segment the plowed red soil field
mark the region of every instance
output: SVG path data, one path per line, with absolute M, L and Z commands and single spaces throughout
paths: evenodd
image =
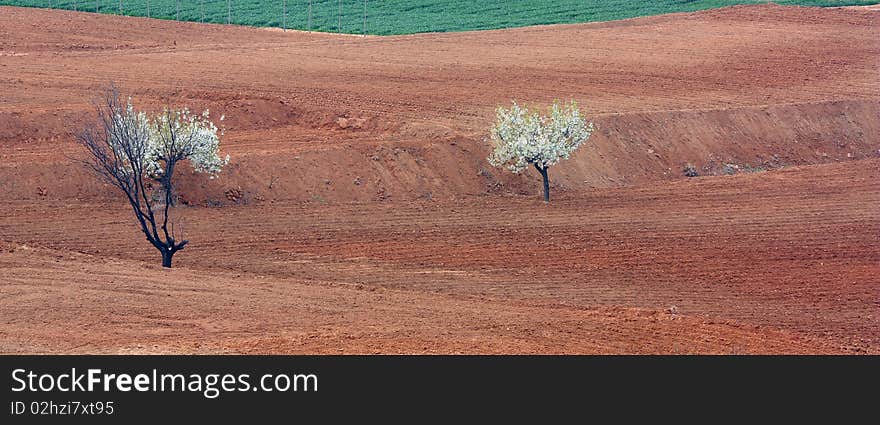
M 0 7 L 0 352 L 352 353 L 880 353 L 880 39 L 880 11 L 859 8 L 825 9 L 764 5 L 583 25 L 566 25 L 466 33 L 362 38 Z M 163 270 L 118 196 L 82 170 L 71 132 L 88 119 L 90 98 L 111 79 L 149 108 L 170 102 L 227 115 L 224 148 L 234 159 L 221 177 L 206 183 L 184 172 L 179 226 L 192 243 L 175 257 L 175 269 Z M 484 137 L 495 107 L 514 98 L 536 104 L 574 96 L 598 125 L 595 135 L 572 159 L 551 169 L 554 202 L 540 203 L 537 175 L 512 176 L 486 165 Z M 681 173 L 685 164 L 695 165 L 702 177 L 687 179 Z

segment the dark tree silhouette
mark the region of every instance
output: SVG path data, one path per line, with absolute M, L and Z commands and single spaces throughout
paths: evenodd
M 191 116 L 187 110 L 167 109 L 150 121 L 145 113 L 136 111 L 128 100 L 122 102 L 119 90 L 112 84 L 95 104 L 97 119 L 77 134 L 77 141 L 90 154 L 83 162 L 103 181 L 119 189 L 125 196 L 146 238 L 161 254 L 163 267 L 171 268 L 173 255 L 185 247 L 189 241 L 175 235 L 173 223 L 170 219 L 175 195 L 173 174 L 180 161 L 189 160 L 196 171 L 216 174 L 229 159 L 221 160 L 217 155 L 219 141 L 216 128 L 207 118 L 207 113 L 201 116 Z

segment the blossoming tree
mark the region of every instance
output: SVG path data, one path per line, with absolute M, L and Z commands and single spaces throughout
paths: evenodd
M 96 124 L 89 125 L 77 135 L 77 141 L 89 154 L 86 164 L 101 179 L 124 193 L 147 240 L 161 253 L 163 267 L 171 267 L 173 255 L 187 244 L 188 240 L 176 238 L 170 215 L 175 197 L 173 176 L 176 168 L 182 161 L 188 161 L 195 172 L 206 173 L 211 178 L 215 177 L 228 162 L 230 157 L 220 158 L 218 128 L 210 121 L 208 111 L 201 114 L 192 114 L 188 109 L 166 109 L 152 117 L 134 108 L 130 99 L 122 102 L 118 89 L 111 87 L 96 106 L 98 118 Z
M 549 202 L 549 187 L 548 168 L 563 159 L 567 159 L 573 151 L 589 138 L 593 130 L 593 124 L 588 122 L 581 115 L 576 103 L 572 101 L 568 106 L 562 106 L 556 101 L 549 109 L 549 115 L 541 115 L 515 103 L 508 110 L 500 106 L 496 112 L 496 121 L 490 132 L 490 141 L 494 149 L 488 160 L 493 166 L 506 168 L 515 173 L 519 173 L 532 164 L 543 178 L 544 201 Z

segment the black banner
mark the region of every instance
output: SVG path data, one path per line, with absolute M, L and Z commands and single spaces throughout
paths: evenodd
M 122 423 L 145 420 L 214 420 L 221 421 L 288 418 L 290 423 L 305 419 L 328 422 L 345 418 L 374 419 L 409 419 L 414 422 L 461 418 L 477 413 L 486 418 L 543 418 L 613 414 L 620 420 L 647 413 L 661 419 L 708 407 L 727 414 L 743 413 L 743 409 L 791 409 L 791 413 L 828 406 L 837 399 L 842 413 L 852 413 L 873 405 L 879 367 L 877 357 L 681 357 L 573 356 L 5 356 L 1 358 L 5 423 L 53 422 L 74 423 Z

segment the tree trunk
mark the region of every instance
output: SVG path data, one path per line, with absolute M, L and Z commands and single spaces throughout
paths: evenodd
M 165 268 L 171 268 L 172 264 L 172 258 L 174 254 L 175 253 L 171 251 L 166 249 L 161 249 L 162 257 L 162 266 Z
M 534 164 L 535 167 L 539 172 L 542 176 L 543 182 L 543 186 L 544 202 L 549 203 L 550 199 L 550 192 L 548 172 L 548 167 L 541 167 L 537 164 Z

